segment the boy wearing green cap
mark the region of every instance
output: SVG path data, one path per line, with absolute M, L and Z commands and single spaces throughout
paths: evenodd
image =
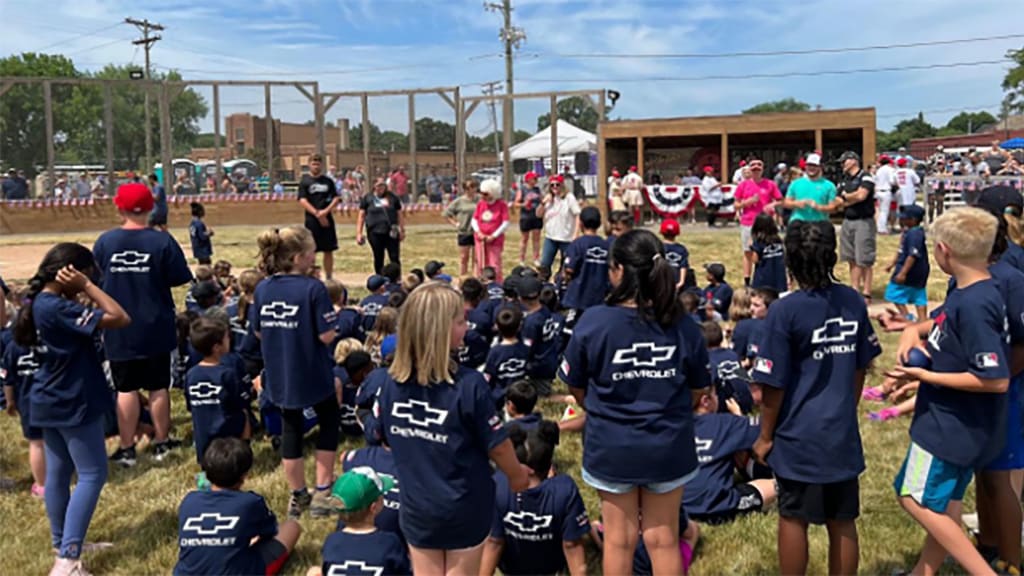
M 396 534 L 378 530 L 375 525 L 374 520 L 384 507 L 383 495 L 395 487 L 394 479 L 387 475 L 378 475 L 371 467 L 357 467 L 343 474 L 334 484 L 331 497 L 340 502 L 340 516 L 345 526 L 327 537 L 322 550 L 322 566 L 308 570 L 307 576 L 319 576 L 327 574 L 370 573 L 394 575 L 412 575 L 411 567 L 406 548 Z

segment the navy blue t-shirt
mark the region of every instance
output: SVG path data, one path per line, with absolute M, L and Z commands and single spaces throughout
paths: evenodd
M 736 510 L 741 497 L 734 484 L 734 455 L 738 452 L 751 450 L 760 433 L 760 421 L 752 417 L 743 417 L 725 413 L 700 414 L 695 417 L 695 439 L 699 464 L 697 476 L 687 483 L 683 492 L 683 508 L 691 515 L 696 516 L 722 514 Z
M 384 507 L 374 520 L 375 525 L 379 530 L 396 534 L 404 542 L 400 526 L 399 511 L 401 506 L 400 499 L 400 490 L 394 458 L 390 450 L 382 446 L 369 446 L 347 452 L 342 463 L 343 472 L 347 472 L 359 467 L 368 467 L 372 469 L 380 476 L 387 476 L 393 479 L 395 483 L 393 489 L 384 494 Z M 341 530 L 344 526 L 344 522 L 339 519 L 337 529 Z
M 563 542 L 578 541 L 590 532 L 590 523 L 578 488 L 570 476 L 561 474 L 545 480 L 539 485 L 517 494 L 510 491 L 505 474 L 495 473 L 496 507 L 489 536 L 504 539 L 504 548 L 498 564 L 502 574 L 531 576 L 553 574 L 566 571 L 566 562 L 563 549 Z
M 723 320 L 728 320 L 728 311 L 731 305 L 733 294 L 733 290 L 729 284 L 724 282 L 716 286 L 710 284 L 703 290 L 703 296 L 705 301 L 710 300 L 715 310 L 721 314 Z
M 784 255 L 784 247 L 782 243 L 766 244 L 754 241 L 751 246 L 752 251 L 758 256 L 758 261 L 755 265 L 751 286 L 755 288 L 771 288 L 780 293 L 785 292 L 788 286 Z
M 370 333 L 372 331 L 377 318 L 380 312 L 387 304 L 389 300 L 389 295 L 385 293 L 383 294 L 372 294 L 364 298 L 360 303 L 362 319 L 362 326 L 364 334 Z
M 411 565 L 405 545 L 395 534 L 379 530 L 369 533 L 360 533 L 337 531 L 329 535 L 325 541 L 322 550 L 322 575 L 327 576 L 375 576 L 390 575 L 403 576 L 412 574 Z
M 492 347 L 488 355 L 484 372 L 492 391 L 496 404 L 503 402 L 507 388 L 514 382 L 525 377 L 530 348 L 518 341 L 514 344 L 501 343 Z
M 102 289 L 119 303 L 132 319 L 128 327 L 104 333 L 104 342 L 107 358 L 112 361 L 123 361 L 153 357 L 169 353 L 176 347 L 175 307 L 170 288 L 183 285 L 192 280 L 192 275 L 183 252 L 174 238 L 167 233 L 153 229 L 124 229 L 118 228 L 103 233 L 97 240 L 93 248 L 94 255 L 102 275 Z
M 664 242 L 663 244 L 665 251 L 665 257 L 668 262 L 676 271 L 676 284 L 682 279 L 679 276 L 683 269 L 689 269 L 689 253 L 687 248 L 682 244 L 671 242 Z
M 342 432 L 348 436 L 362 436 L 363 432 L 358 420 L 357 415 L 356 398 L 359 387 L 352 383 L 351 379 L 347 371 L 343 366 L 335 365 L 332 370 L 333 375 L 336 381 L 336 384 L 340 382 L 342 393 L 342 400 L 339 408 L 340 412 L 340 427 Z
M 5 337 L 0 356 L 0 387 L 9 386 L 13 389 L 14 398 L 3 398 L 7 402 L 14 402 L 19 414 L 24 433 L 28 434 L 31 420 L 31 410 L 30 393 L 39 365 L 34 350 L 20 346 L 10 338 Z M 11 334 L 5 331 L 5 336 Z
M 490 342 L 494 337 L 495 332 L 493 316 L 494 304 L 497 301 L 487 300 L 482 300 L 476 307 L 466 311 L 467 330 L 480 334 L 486 341 Z
M 533 430 L 539 427 L 540 423 L 544 421 L 542 414 L 536 412 L 532 412 L 529 414 L 508 420 L 505 424 L 506 428 L 511 429 L 512 426 L 516 426 L 525 431 Z
M 486 291 L 487 291 L 488 299 L 493 300 L 499 301 L 503 299 L 505 294 L 504 289 L 502 285 L 496 282 L 490 282 L 485 285 Z
M 379 419 L 373 410 L 378 398 L 381 389 L 389 377 L 386 366 L 371 371 L 357 390 L 356 398 L 357 414 L 363 428 L 366 441 L 370 445 L 380 445 L 382 431 L 379 426 Z
M 950 292 L 943 306 L 935 315 L 933 327 L 927 339 L 927 348 L 932 360 L 931 371 L 945 373 L 969 373 L 984 379 L 1009 378 L 1007 317 L 1005 304 L 996 281 L 990 278 Z M 986 464 L 999 454 L 1005 442 L 1005 427 L 1007 412 L 1007 394 L 965 392 L 920 382 L 910 434 L 913 441 L 936 457 L 955 465 L 972 468 Z
M 711 378 L 719 398 L 719 412 L 726 412 L 725 400 L 730 398 L 735 399 L 743 413 L 749 413 L 753 408 L 753 399 L 749 385 L 750 380 L 749 375 L 740 363 L 739 358 L 735 351 L 723 348 L 715 348 L 709 350 Z
M 731 340 L 732 348 L 740 358 L 746 358 L 750 357 L 749 350 L 749 346 L 752 335 L 756 327 L 760 320 L 752 318 L 746 318 L 738 321 L 734 326 Z
M 488 453 L 507 439 L 507 433 L 495 411 L 488 386 L 480 373 L 460 367 L 455 373 L 453 385 L 445 382 L 420 387 L 415 381 L 399 384 L 389 376 L 380 390 L 376 410 L 388 442 L 392 449 L 402 490 L 400 517 L 402 531 L 411 546 L 436 549 L 459 549 L 475 546 L 486 538 L 491 522 L 490 514 L 481 513 L 494 508 L 494 487 Z
M 666 328 L 642 318 L 638 309 L 602 305 L 590 309 L 581 319 L 565 352 L 558 377 L 571 387 L 586 390 L 584 405 L 587 415 L 585 428 L 583 466 L 589 473 L 603 480 L 634 484 L 665 482 L 681 478 L 697 468 L 693 431 L 691 390 L 709 387 L 708 354 L 700 328 L 686 315 L 674 325 Z
M 319 335 L 334 330 L 336 323 L 336 314 L 323 283 L 315 279 L 301 275 L 275 275 L 261 281 L 255 291 L 251 321 L 256 332 L 260 334 L 264 368 L 263 387 L 270 402 L 281 408 L 300 409 L 315 405 L 329 396 L 335 394 L 332 369 L 334 365 L 329 347 L 320 340 Z
M 457 351 L 457 360 L 459 364 L 473 370 L 478 369 L 484 365 L 487 359 L 490 348 L 489 342 L 481 335 L 477 332 L 473 331 L 467 331 L 464 337 L 463 343 Z
M 348 338 L 353 338 L 361 342 L 365 341 L 365 333 L 363 325 L 363 318 L 359 310 L 352 308 L 344 308 L 337 312 L 337 324 L 336 329 L 337 333 L 336 342 Z
M 48 292 L 41 292 L 32 302 L 32 312 L 40 343 L 35 349 L 35 356 L 39 366 L 30 393 L 30 423 L 33 427 L 46 428 L 76 427 L 93 421 L 102 416 L 112 403 L 102 365 L 102 360 L 97 337 L 103 312 L 98 309 L 85 307 L 75 301 L 69 300 Z
M 1000 261 L 1005 262 L 1009 264 L 1018 270 L 1024 272 L 1024 248 L 1014 242 L 1010 241 L 1005 251 L 1001 256 Z
M 595 235 L 584 235 L 573 241 L 566 250 L 565 259 L 565 267 L 573 272 L 562 300 L 562 306 L 567 309 L 583 310 L 603 302 L 609 288 L 608 271 L 608 256 L 609 246 L 607 240 Z
M 521 333 L 522 341 L 530 350 L 527 367 L 527 376 L 541 380 L 550 380 L 556 375 L 558 364 L 559 338 L 561 334 L 561 326 L 558 319 L 546 308 L 542 306 L 538 310 L 528 313 L 524 318 Z
M 193 438 L 195 443 L 197 459 L 201 462 L 205 450 L 215 438 L 241 437 L 245 427 L 247 416 L 245 409 L 248 403 L 248 391 L 243 389 L 239 376 L 237 367 L 222 364 L 214 366 L 198 365 L 189 370 L 186 377 L 185 389 L 192 415 L 193 429 Z
M 926 287 L 930 269 L 924 227 L 918 226 L 904 231 L 901 236 L 896 262 L 891 279 L 893 283 L 905 263 L 907 258 L 911 256 L 915 259 L 913 264 L 907 274 L 904 285 L 909 287 L 920 288 Z
M 758 355 L 751 374 L 753 381 L 785 391 L 775 430 L 773 450 L 768 454 L 768 463 L 779 478 L 809 483 L 834 483 L 856 478 L 865 468 L 857 414 L 858 395 L 855 385 L 855 372 L 866 368 L 882 352 L 867 314 L 863 298 L 847 285 L 833 284 L 824 289 L 796 291 L 772 304 L 768 312 Z
M 206 224 L 199 217 L 193 217 L 189 229 L 189 235 L 194 259 L 211 259 L 213 252 L 211 238 Z
M 263 497 L 253 492 L 221 490 L 217 491 L 193 491 L 186 495 L 179 507 L 179 525 L 178 530 L 179 558 L 173 572 L 176 576 L 218 574 L 265 574 L 266 566 L 259 553 L 249 545 L 253 538 L 273 538 L 278 532 L 277 521 Z
M 156 184 L 153 190 L 154 196 L 154 206 L 151 215 L 154 219 L 161 219 L 165 222 L 168 216 L 168 206 L 166 188 L 161 184 Z

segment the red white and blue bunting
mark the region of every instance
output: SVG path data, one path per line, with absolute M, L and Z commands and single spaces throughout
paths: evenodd
M 259 193 L 255 194 L 202 194 L 183 196 L 168 196 L 168 204 L 173 205 L 183 205 L 187 206 L 192 202 L 198 202 L 204 204 L 230 203 L 277 202 L 293 202 L 297 200 L 297 193 L 276 194 L 272 193 Z M 92 197 L 88 198 L 38 198 L 19 200 L 0 200 L 0 206 L 7 208 L 36 209 L 62 207 L 82 207 L 100 205 L 107 203 L 112 204 L 112 199 L 105 197 Z M 438 212 L 444 209 L 441 204 L 408 204 L 401 207 L 408 212 Z M 335 208 L 336 212 L 354 212 L 359 210 L 359 203 L 339 203 Z
M 663 218 L 677 218 L 695 209 L 698 202 L 706 208 L 707 203 L 700 193 L 700 186 L 652 185 L 643 187 L 643 192 L 653 211 Z M 734 200 L 735 187 L 731 185 L 722 185 L 723 203 L 716 215 L 723 217 L 731 217 L 735 215 Z

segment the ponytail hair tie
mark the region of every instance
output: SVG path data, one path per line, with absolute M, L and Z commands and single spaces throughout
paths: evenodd
M 663 256 L 659 253 L 655 253 L 652 257 L 652 262 L 657 262 Z

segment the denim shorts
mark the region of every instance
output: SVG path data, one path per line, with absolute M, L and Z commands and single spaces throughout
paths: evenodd
M 696 477 L 698 470 L 696 469 L 683 477 L 673 480 L 642 485 L 609 481 L 597 478 L 591 474 L 584 468 L 582 471 L 582 478 L 586 484 L 598 490 L 615 494 L 627 494 L 635 489 L 640 488 L 655 494 L 664 494 L 679 488 Z

